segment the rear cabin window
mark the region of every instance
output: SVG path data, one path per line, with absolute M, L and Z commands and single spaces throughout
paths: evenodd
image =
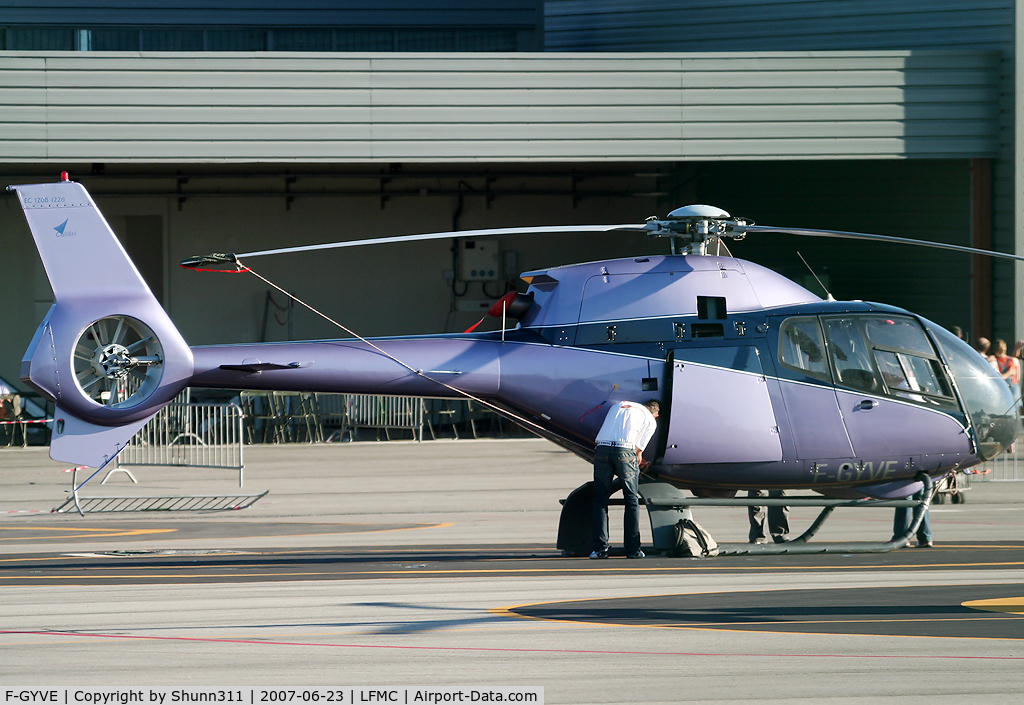
M 780 327 L 780 337 L 779 360 L 783 366 L 799 373 L 827 382 L 832 382 L 825 354 L 820 326 L 817 317 L 787 318 Z

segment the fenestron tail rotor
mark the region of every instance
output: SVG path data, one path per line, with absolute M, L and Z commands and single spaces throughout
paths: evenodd
M 153 331 L 139 320 L 126 316 L 112 316 L 96 320 L 83 331 L 75 345 L 73 365 L 76 383 L 81 393 L 95 402 L 111 408 L 129 408 L 146 400 L 159 385 L 164 357 L 160 343 Z
M 190 384 L 194 370 L 193 353 L 125 251 L 86 189 L 64 175 L 60 182 L 11 186 L 9 190 L 17 194 L 54 294 L 54 301 L 30 342 L 21 364 L 21 379 L 54 404 L 54 420 L 50 445 L 52 459 L 100 468 L 118 454 L 138 429 Z M 83 275 L 83 271 L 101 273 L 100 277 Z

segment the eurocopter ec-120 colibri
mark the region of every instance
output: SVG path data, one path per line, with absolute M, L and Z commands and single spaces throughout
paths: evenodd
M 319 245 L 324 248 L 426 239 L 547 232 L 641 231 L 670 240 L 672 253 L 570 265 L 522 274 L 529 291 L 503 298 L 502 313 L 519 325 L 497 332 L 189 347 L 154 297 L 84 187 L 63 177 L 58 183 L 15 186 L 56 298 L 23 358 L 21 377 L 56 405 L 50 454 L 53 459 L 102 468 L 154 414 L 187 387 L 475 398 L 588 461 L 609 403 L 658 399 L 663 415 L 645 457 L 655 458 L 644 494 L 659 543 L 684 504 L 680 487 L 705 501 L 727 501 L 743 489 L 808 489 L 833 500 L 904 498 L 930 485 L 932 480 L 991 458 L 1013 443 L 1020 422 L 1010 390 L 985 359 L 949 331 L 908 311 L 876 303 L 824 300 L 769 269 L 730 256 L 720 240 L 772 232 L 904 242 L 981 253 L 970 248 L 864 234 L 757 226 L 710 206 L 689 206 L 639 225 L 533 227 L 439 233 Z M 251 258 L 290 250 L 195 257 L 182 266 L 241 270 Z M 567 501 L 562 520 L 589 530 L 589 503 Z M 670 506 L 676 511 L 655 523 L 655 506 Z M 81 276 L 82 271 L 104 271 L 100 281 Z

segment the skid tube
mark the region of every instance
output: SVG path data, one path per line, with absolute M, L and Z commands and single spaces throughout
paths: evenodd
M 810 496 L 775 498 L 707 498 L 683 497 L 677 489 L 678 496 L 672 497 L 665 482 L 641 483 L 641 494 L 648 490 L 644 498 L 651 519 L 655 550 L 666 550 L 674 545 L 674 525 L 680 519 L 690 517 L 689 507 L 698 506 L 755 506 L 822 507 L 822 511 L 803 534 L 789 541 L 771 544 L 719 544 L 719 555 L 767 555 L 833 553 L 883 553 L 902 548 L 916 532 L 930 504 L 934 486 L 932 478 L 923 472 L 914 478 L 924 483 L 924 489 L 919 493 L 920 499 L 901 499 L 887 500 L 873 499 L 849 500 Z M 836 507 L 907 507 L 913 510 L 910 524 L 905 532 L 886 542 L 830 542 L 826 544 L 808 544 Z M 666 528 L 672 530 L 671 539 L 667 534 Z

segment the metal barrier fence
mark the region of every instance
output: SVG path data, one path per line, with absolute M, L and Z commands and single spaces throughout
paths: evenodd
M 246 443 L 331 442 L 346 440 L 360 440 L 360 431 L 370 429 L 390 440 L 394 431 L 404 431 L 398 437 L 422 441 L 428 431 L 431 439 L 492 436 L 506 437 L 518 431 L 489 408 L 465 399 L 440 399 L 387 395 L 375 395 L 250 391 L 239 394 L 245 416 Z
M 243 483 L 243 414 L 241 408 L 233 404 L 186 403 L 174 402 L 163 409 L 134 436 L 118 458 L 118 466 L 153 466 L 177 466 L 237 469 L 239 474 L 239 488 Z
M 321 395 L 318 400 L 321 421 L 325 418 L 340 420 L 341 432 L 348 431 L 352 440 L 356 439 L 359 429 L 372 429 L 383 430 L 388 440 L 392 430 L 402 430 L 411 431 L 414 440 L 423 441 L 424 409 L 423 399 L 416 397 L 365 395 Z
M 323 437 L 318 400 L 322 395 L 304 392 L 262 391 L 241 391 L 238 398 L 245 418 L 246 442 L 280 443 L 304 441 L 309 442 L 321 442 Z
M 968 470 L 971 480 L 975 482 L 1006 481 L 1024 481 L 1024 460 L 1017 449 L 1023 441 L 1019 439 L 1011 449 L 997 456 L 991 460 L 978 465 Z

